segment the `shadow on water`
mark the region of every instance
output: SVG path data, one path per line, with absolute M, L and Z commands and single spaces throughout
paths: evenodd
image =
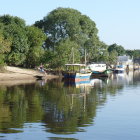
M 24 123 L 42 123 L 43 129 L 42 131 L 48 132 L 56 134 L 74 134 L 78 132 L 84 132 L 86 131 L 85 127 L 93 126 L 95 121 L 97 110 L 98 108 L 102 107 L 106 104 L 108 95 L 113 96 L 117 94 L 119 90 L 121 90 L 126 86 L 135 86 L 140 85 L 140 75 L 139 71 L 134 73 L 125 73 L 121 75 L 113 75 L 109 78 L 93 78 L 88 81 L 84 82 L 80 82 L 74 83 L 60 79 L 56 79 L 47 81 L 38 81 L 34 83 L 17 85 L 11 86 L 0 86 L 0 134 L 13 133 L 24 133 L 25 129 Z M 61 139 L 68 140 L 75 140 L 77 139 L 69 138 L 49 137 L 50 140 L 57 140 Z

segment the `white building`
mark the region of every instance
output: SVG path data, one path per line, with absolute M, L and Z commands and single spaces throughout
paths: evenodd
M 130 70 L 133 70 L 133 66 L 134 68 L 133 63 L 133 59 L 129 59 L 131 58 L 128 56 L 118 56 L 117 65 L 123 65 L 124 69 L 128 69 L 127 68 Z

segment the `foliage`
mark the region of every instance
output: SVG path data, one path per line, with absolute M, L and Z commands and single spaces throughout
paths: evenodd
M 45 34 L 39 29 L 35 27 L 31 26 L 26 26 L 24 20 L 17 17 L 10 16 L 8 15 L 3 15 L 5 16 L 0 16 L 0 27 L 2 27 L 2 32 L 3 38 L 1 39 L 0 40 L 4 40 L 5 45 L 3 45 L 3 47 L 5 46 L 6 47 L 2 49 L 3 51 L 7 49 L 7 50 L 5 53 L 5 61 L 8 65 L 23 66 L 23 65 L 27 67 L 33 67 L 38 64 L 41 56 L 43 52 L 42 45 L 44 42 L 44 41 L 46 38 Z M 9 45 L 7 48 L 6 44 Z M 10 41 L 10 46 L 9 44 Z
M 26 27 L 25 26 L 25 21 L 24 20 L 20 18 L 15 16 L 15 17 L 8 15 L 2 15 L 4 16 L 0 16 L 0 23 L 3 23 L 5 25 L 16 25 L 22 28 Z
M 108 47 L 108 51 L 110 52 L 114 50 L 118 53 L 118 56 L 121 56 L 125 54 L 125 50 L 121 45 L 113 44 Z
M 98 38 L 98 30 L 94 21 L 87 16 L 82 14 L 78 11 L 74 9 L 68 8 L 57 8 L 52 11 L 46 16 L 41 20 L 35 22 L 35 26 L 26 26 L 25 21 L 19 17 L 7 15 L 0 16 L 0 65 L 4 65 L 4 63 L 9 65 L 29 67 L 34 67 L 40 63 L 47 64 L 52 68 L 57 68 L 62 69 L 66 63 L 73 63 L 73 58 L 72 54 L 74 54 L 74 63 L 84 63 L 85 59 L 85 51 L 87 58 L 87 62 L 94 62 L 103 61 L 111 64 L 116 63 L 117 57 L 118 56 L 126 54 L 134 58 L 140 58 L 140 50 L 125 50 L 121 45 L 113 44 L 108 46 Z
M 136 58 L 140 58 L 140 50 L 138 49 L 134 50 L 126 50 L 126 55 L 130 56 L 130 57 L 135 59 Z
M 3 31 L 4 38 L 7 39 L 11 40 L 11 44 L 10 48 L 11 48 L 10 52 L 7 54 L 6 58 L 6 62 L 11 65 L 21 65 L 24 61 L 26 59 L 26 55 L 28 51 L 28 47 L 29 47 L 27 43 L 27 38 L 25 28 L 26 27 L 25 24 L 24 20 L 21 19 L 17 17 L 13 17 L 8 15 L 5 15 L 0 17 L 0 24 L 1 22 L 4 26 Z
M 140 58 L 140 50 L 134 50 L 133 53 L 133 58 Z
M 6 39 L 4 39 L 1 29 L 0 31 L 0 66 L 4 65 L 5 52 L 6 53 L 8 53 L 10 50 L 10 41 Z
M 63 66 L 67 63 L 71 63 L 75 63 L 80 61 L 80 55 L 79 51 L 77 51 L 79 47 L 76 43 L 71 41 L 68 38 L 67 40 L 59 42 L 57 45 L 57 47 L 55 47 L 55 52 L 49 51 L 49 50 L 45 53 L 43 58 L 44 62 L 42 63 L 49 63 L 51 68 L 63 68 Z M 74 62 L 73 61 L 73 56 L 74 58 Z
M 39 29 L 33 26 L 29 26 L 25 29 L 27 30 L 28 42 L 29 46 L 29 50 L 27 54 L 25 63 L 26 67 L 36 67 L 34 66 L 39 65 L 41 56 L 44 54 L 44 51 L 42 47 L 41 47 L 46 38 L 45 34 Z
M 8 53 L 10 50 L 10 44 L 11 44 L 9 40 L 4 39 L 4 38 L 1 34 L 0 36 L 0 54 Z
M 135 51 L 131 50 L 126 50 L 125 53 L 126 51 L 126 55 L 130 56 L 132 59 L 133 55 L 133 52 Z
M 109 55 L 108 63 L 111 64 L 116 64 L 117 63 L 118 53 L 114 50 L 110 52 Z
M 87 52 L 87 58 L 89 62 L 92 62 L 105 61 L 105 57 L 109 56 L 106 54 L 108 53 L 107 49 L 107 45 L 105 43 L 101 42 L 100 42 L 98 37 L 94 38 L 92 36 L 92 38 L 86 41 L 84 45 L 85 48 Z
M 92 45 L 87 46 L 93 49 L 89 49 L 90 55 L 91 57 L 91 52 L 90 50 L 94 50 L 94 46 L 96 46 L 98 48 L 100 46 L 100 42 L 98 36 L 97 37 L 98 30 L 97 30 L 95 22 L 90 19 L 90 18 L 86 16 L 81 14 L 79 11 L 69 8 L 58 8 L 49 13 L 49 15 L 48 15 L 41 20 L 36 22 L 35 25 L 36 26 L 42 29 L 43 29 L 47 36 L 47 39 L 45 44 L 45 48 L 48 50 L 52 51 L 57 54 L 55 51 L 59 44 L 63 42 L 64 44 L 63 46 L 65 47 L 65 40 L 69 39 L 69 44 L 71 40 L 71 42 L 75 42 L 79 47 L 77 51 L 80 51 L 81 57 L 81 59 L 84 55 L 85 47 L 86 49 L 85 44 L 87 44 L 88 40 L 91 40 L 92 44 Z

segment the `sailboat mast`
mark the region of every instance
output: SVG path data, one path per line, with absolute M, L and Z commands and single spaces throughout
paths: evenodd
M 86 48 L 85 51 L 85 66 L 86 64 L 86 60 L 87 62 L 86 57 Z
M 72 51 L 73 63 L 74 65 L 74 49 L 72 47 Z

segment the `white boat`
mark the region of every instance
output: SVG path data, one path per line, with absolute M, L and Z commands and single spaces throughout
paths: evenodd
M 107 69 L 107 65 L 103 63 L 92 63 L 94 64 L 89 64 L 88 67 L 92 70 L 90 71 L 95 71 L 102 72 L 106 70 Z

